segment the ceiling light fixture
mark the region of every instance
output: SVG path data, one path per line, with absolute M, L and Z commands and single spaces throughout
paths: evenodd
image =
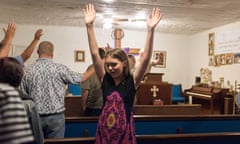
M 112 20 L 110 19 L 104 19 L 103 28 L 106 29 L 111 29 L 112 27 Z

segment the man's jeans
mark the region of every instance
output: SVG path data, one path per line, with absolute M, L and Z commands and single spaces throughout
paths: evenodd
M 64 138 L 65 130 L 65 119 L 64 112 L 57 114 L 44 115 L 40 115 L 42 126 L 43 131 L 44 135 L 44 138 Z

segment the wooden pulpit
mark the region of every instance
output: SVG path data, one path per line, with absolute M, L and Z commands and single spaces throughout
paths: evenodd
M 144 77 L 144 81 L 142 82 L 137 90 L 136 94 L 137 102 L 136 100 L 136 105 L 153 105 L 153 101 L 156 100 L 162 100 L 164 105 L 172 104 L 171 97 L 171 92 L 172 94 L 171 88 L 172 90 L 172 84 L 166 82 L 162 82 L 162 79 L 163 73 L 147 73 Z
M 147 73 L 144 75 L 143 82 L 146 83 L 158 83 L 162 82 L 162 76 L 165 74 L 161 73 Z

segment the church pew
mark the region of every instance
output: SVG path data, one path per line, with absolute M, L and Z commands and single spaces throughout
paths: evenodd
M 137 115 L 200 115 L 201 113 L 201 105 L 199 104 L 178 104 L 176 105 L 135 105 L 134 108 L 134 114 Z
M 231 132 L 221 133 L 217 132 L 219 133 L 204 133 L 184 134 L 166 134 L 146 135 L 136 135 L 138 144 L 155 144 L 159 143 L 164 144 L 174 144 L 178 143 L 191 144 L 201 143 L 208 144 L 224 144 L 235 143 L 239 140 L 240 134 L 239 132 Z M 94 144 L 95 138 L 96 137 L 74 137 L 74 138 L 54 139 L 45 139 L 45 144 Z
M 203 133 L 185 134 L 170 134 L 152 135 L 145 135 L 137 136 L 137 140 L 138 144 L 180 144 L 198 144 L 227 144 L 236 143 L 236 141 L 239 141 L 240 133 L 238 132 L 232 133 L 234 132 L 228 132 L 226 133 Z
M 76 137 L 74 138 L 66 138 L 50 139 L 46 139 L 44 140 L 44 144 L 94 144 L 95 141 L 95 137 Z
M 82 103 L 82 99 L 81 101 L 82 97 L 80 96 L 65 96 L 65 108 L 66 106 L 65 115 L 66 117 L 70 117 L 83 116 Z
M 199 104 L 192 104 L 194 105 L 186 104 L 177 104 L 175 105 L 134 105 L 134 114 L 137 115 L 196 115 L 201 114 L 201 105 Z M 82 106 L 81 97 L 77 96 L 66 96 L 65 99 L 65 104 L 66 108 L 65 115 L 67 117 L 74 117 L 83 116 Z
M 166 134 L 173 134 L 182 133 L 186 134 L 195 133 L 203 133 L 226 132 L 240 132 L 240 115 L 134 115 L 136 134 L 139 135 L 143 135 Z M 94 137 L 96 132 L 98 117 L 66 117 L 66 130 L 65 137 L 81 137 L 85 136 L 87 131 L 89 137 Z

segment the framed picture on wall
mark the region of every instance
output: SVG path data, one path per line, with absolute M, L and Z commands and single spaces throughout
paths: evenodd
M 214 56 L 215 60 L 215 66 L 220 66 L 221 64 L 221 55 L 219 54 L 220 55 L 216 55 Z
M 75 62 L 85 62 L 85 51 L 81 50 L 76 50 L 74 56 L 75 54 L 74 59 L 75 57 Z
M 158 63 L 155 67 L 161 68 L 165 68 L 166 66 L 166 58 L 167 52 L 165 51 L 153 51 L 153 60 L 154 60 L 158 61 L 159 58 L 159 62 Z
M 214 55 L 215 43 L 215 33 L 209 33 L 208 40 L 208 50 L 209 48 L 208 52 L 209 56 L 210 56 Z
M 214 59 L 215 61 L 214 56 L 209 56 L 209 66 L 215 66 L 215 62 Z
M 226 56 L 226 64 L 233 64 L 233 53 L 227 53 Z
M 236 64 L 240 64 L 240 53 L 235 53 L 234 56 L 234 63 Z

